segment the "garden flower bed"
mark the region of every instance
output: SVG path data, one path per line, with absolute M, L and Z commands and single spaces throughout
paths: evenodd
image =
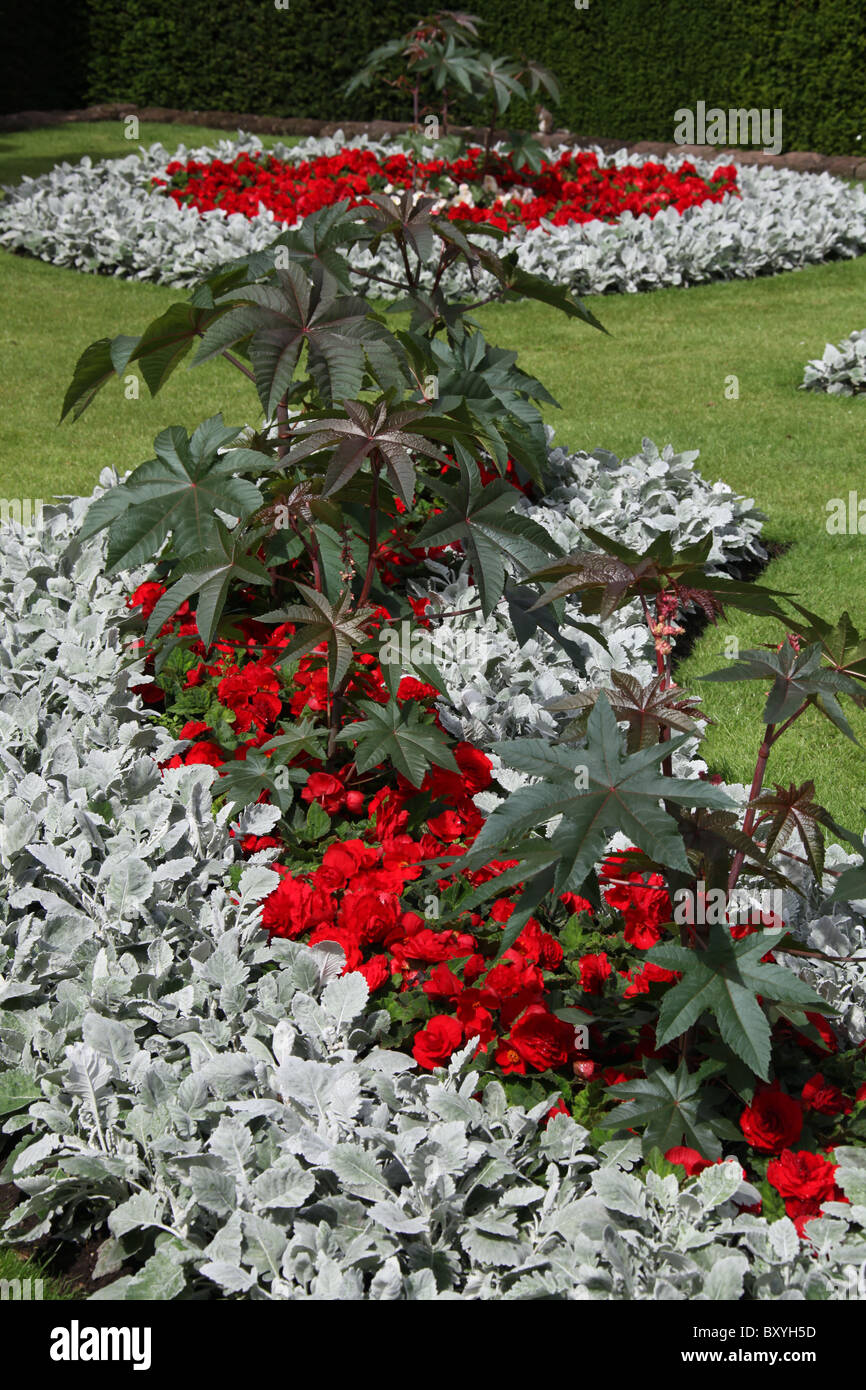
M 460 279 L 490 278 L 490 299 L 537 299 L 588 329 L 602 326 L 574 294 L 473 239 L 502 230 L 443 215 L 429 195 L 371 190 L 318 209 L 264 250 L 213 270 L 141 332 L 96 340 L 80 356 L 62 406 L 76 417 L 134 362 L 154 395 L 195 344 L 194 364 L 221 358 L 254 389 L 262 421 L 241 430 L 215 416 L 159 431 L 152 457 L 90 498 L 43 509 L 35 534 L 0 533 L 0 598 L 11 618 L 0 674 L 4 742 L 0 855 L 11 889 L 0 910 L 0 1089 L 7 1179 L 26 1196 L 4 1226 L 9 1239 L 103 1237 L 95 1277 L 119 1275 L 99 1296 L 167 1299 L 213 1291 L 253 1298 L 844 1296 L 860 1243 L 866 1091 L 861 842 L 816 802 L 812 782 L 771 787 L 766 771 L 776 742 L 809 710 L 851 738 L 842 701 L 864 702 L 866 647 L 847 613 L 832 623 L 749 577 L 763 551 L 754 503 L 699 477 L 692 456 L 651 444 L 632 460 L 554 450 L 539 407 L 553 397 L 475 324 Z M 752 786 L 725 788 L 700 759 L 704 711 L 675 680 L 674 651 L 690 620 L 718 621 L 728 608 L 774 619 L 782 640 L 736 654 L 707 678 L 768 686 Z M 393 256 L 410 321 L 396 330 L 372 294 Z
M 166 179 L 154 178 L 154 187 L 162 187 L 178 206 L 254 217 L 265 207 L 281 224 L 292 225 L 310 214 L 345 198 L 355 207 L 371 192 L 412 189 L 435 196 L 437 209 L 450 219 L 492 225 L 507 233 L 518 227 L 536 229 L 544 221 L 554 226 L 600 221 L 615 222 L 626 212 L 652 217 L 665 206 L 680 212 L 737 193 L 735 166 L 718 167 L 710 181 L 701 178 L 687 160 L 672 170 L 650 160 L 641 165 L 602 165 L 594 151 L 566 151 L 536 173 L 527 164 L 516 170 L 511 154 L 493 152 L 488 160 L 477 146 L 461 159 L 411 161 L 404 153 L 384 157 L 364 148 L 345 148 L 336 154 L 299 162 L 262 153 L 254 157 L 245 152 L 232 161 L 171 161 L 166 168 Z M 474 201 L 473 186 L 478 189 L 479 202 Z
M 496 154 L 496 169 L 509 168 L 499 194 L 466 183 L 459 216 L 509 232 L 503 250 L 514 250 L 525 270 L 547 274 L 581 293 L 633 291 L 774 273 L 830 259 L 860 255 L 866 246 L 866 193 L 829 176 L 741 166 L 732 182 L 731 166 L 698 159 L 686 163 L 674 156 L 658 161 L 621 153 L 609 158 L 599 150 L 552 150 L 554 172 L 540 176 L 546 194 L 518 204 L 515 196 L 493 207 L 501 192 L 531 192 L 531 175 L 506 167 L 502 150 Z M 392 169 L 391 186 L 399 186 L 406 152 L 392 144 L 359 140 L 348 142 L 339 137 L 307 140 L 289 151 L 278 146 L 267 160 L 255 136 L 222 142 L 217 149 L 179 150 L 173 159 L 159 145 L 125 159 L 94 164 L 89 158 L 10 188 L 0 206 L 0 244 L 64 266 L 183 286 L 229 258 L 265 248 L 279 231 L 282 219 L 330 202 L 335 193 L 361 197 L 373 171 Z M 204 185 L 197 175 L 187 191 L 204 210 L 184 202 L 183 189 L 172 182 L 189 163 L 211 170 Z M 357 262 L 390 279 L 393 257 L 381 250 L 361 252 Z M 430 146 L 427 167 L 438 175 L 440 162 Z M 462 197 L 446 178 L 441 198 Z M 174 198 L 154 189 L 154 179 L 173 189 Z M 477 160 L 465 162 L 465 175 L 478 174 Z M 207 210 L 221 192 L 224 202 Z M 290 171 L 311 169 L 302 179 Z
M 139 573 L 107 581 L 102 540 L 78 541 L 85 502 L 50 507 L 42 535 L 0 532 L 0 598 L 4 611 L 2 865 L 14 885 L 0 914 L 0 1089 L 10 1150 L 4 1173 L 26 1198 L 7 1223 L 6 1238 L 102 1238 L 98 1273 L 136 1266 L 96 1297 L 174 1298 L 190 1287 L 252 1298 L 732 1298 L 849 1297 L 862 1255 L 863 1151 L 839 1143 L 830 1159 L 805 1147 L 840 1132 L 857 1099 L 835 1085 L 836 1055 L 805 1039 L 797 1046 L 803 1091 L 760 1091 L 742 1114 L 737 1157 L 713 1165 L 686 1145 L 644 1163 L 638 1139 L 598 1132 L 600 1083 L 628 1080 L 628 1056 L 606 1067 L 574 1047 L 574 1031 L 547 1010 L 565 944 L 579 957 L 579 999 L 593 1010 L 630 958 L 625 998 L 653 988 L 654 971 L 639 961 L 670 908 L 660 887 L 619 871 L 597 923 L 571 901 L 554 935 L 530 924 L 480 990 L 462 986 L 449 969 L 508 921 L 504 894 L 477 935 L 433 932 L 412 908 L 419 853 L 459 842 L 480 820 L 473 796 L 491 777 L 485 751 L 462 744 L 460 777 L 433 769 L 433 785 L 447 805 L 420 835 L 401 824 L 401 780 L 363 805 L 339 779 L 309 778 L 310 862 L 283 866 L 274 805 L 250 805 L 236 820 L 221 792 L 218 734 L 200 719 L 176 742 L 158 718 L 141 654 L 130 671 L 117 632 L 123 613 L 157 597 Z M 278 700 L 248 639 L 184 686 L 236 714 L 234 762 L 273 732 L 281 703 L 316 706 L 316 655 L 301 664 Z M 800 936 L 827 949 L 863 944 L 866 931 L 815 888 Z M 736 522 L 723 557 L 730 563 L 756 542 L 748 510 L 728 496 Z M 694 504 L 706 485 L 669 455 L 666 479 Z M 837 972 L 832 999 L 864 1019 L 846 970 Z M 580 489 L 582 456 L 558 456 L 562 490 Z M 608 497 L 602 478 L 584 500 L 604 520 Z M 491 1032 L 511 1028 L 478 1064 L 471 1060 Z M 325 821 L 342 829 L 321 854 Z M 562 498 L 549 507 L 563 525 Z M 643 524 L 669 524 L 663 511 Z M 840 1045 L 819 1019 L 827 1045 Z

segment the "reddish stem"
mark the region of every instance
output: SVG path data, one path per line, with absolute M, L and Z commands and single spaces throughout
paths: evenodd
M 767 763 L 771 749 L 781 736 L 804 711 L 808 707 L 805 703 L 778 728 L 773 724 L 767 725 L 759 751 L 749 795 L 749 803 L 743 821 L 742 832 L 750 836 L 755 826 L 757 811 L 753 804 L 761 792 Z M 732 892 L 738 880 L 745 857 L 744 851 L 738 851 L 733 860 L 728 881 L 728 893 Z
M 368 558 L 366 572 L 363 587 L 358 601 L 357 608 L 363 607 L 369 596 L 375 574 L 375 559 L 378 535 L 378 502 L 380 462 L 375 456 L 372 463 L 373 476 L 370 507 L 370 517 L 368 535 Z

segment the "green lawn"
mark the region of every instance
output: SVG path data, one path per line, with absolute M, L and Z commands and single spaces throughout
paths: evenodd
M 48 1276 L 37 1262 L 23 1258 L 20 1253 L 13 1248 L 0 1246 L 0 1281 L 23 1280 L 28 1279 L 32 1281 L 30 1292 L 32 1301 L 40 1291 L 43 1301 L 73 1300 L 80 1296 L 73 1287 L 65 1281 Z M 36 1283 L 37 1279 L 42 1281 L 42 1288 Z
M 864 537 L 827 534 L 827 501 L 857 491 L 866 498 L 866 462 L 863 451 L 866 399 L 829 397 L 797 390 L 804 362 L 855 328 L 866 291 L 866 257 L 759 280 L 596 299 L 592 306 L 613 337 L 610 341 L 535 307 L 493 306 L 484 313 L 484 329 L 496 340 L 520 351 L 522 364 L 541 378 L 565 408 L 548 413 L 563 443 L 589 450 L 601 446 L 623 455 L 638 451 L 641 435 L 680 449 L 700 449 L 699 470 L 711 481 L 721 478 L 768 513 L 765 536 L 790 548 L 767 568 L 761 582 L 796 594 L 801 603 L 823 616 L 835 617 L 845 609 L 866 630 Z M 782 637 L 780 626 L 736 615 L 717 629 L 709 629 L 679 673 L 680 683 L 701 691 L 716 726 L 709 731 L 707 758 L 729 780 L 750 781 L 760 739 L 758 718 L 764 699 L 761 684 L 696 685 L 696 677 L 723 665 L 724 637 L 736 635 L 742 649 Z M 819 797 L 843 823 L 862 833 L 866 819 L 866 754 L 819 717 L 805 714 L 775 750 L 767 771 L 770 781 L 814 779 Z M 848 708 L 856 735 L 866 745 L 866 714 Z M 725 399 L 725 379 L 737 375 L 740 399 Z
M 221 139 L 234 138 L 235 132 L 215 130 L 191 125 L 141 121 L 137 138 L 128 139 L 125 134 L 127 127 L 122 119 L 89 123 L 69 123 L 31 131 L 3 132 L 0 136 L 0 186 L 16 182 L 25 176 L 35 176 L 51 170 L 55 165 L 63 162 L 76 163 L 86 155 L 95 160 L 128 156 L 140 147 L 159 143 L 172 150 L 183 144 L 189 148 L 212 144 Z M 297 144 L 297 136 L 260 136 L 264 145 L 269 148 L 278 143 L 289 145 Z
M 826 534 L 827 501 L 866 488 L 862 443 L 866 401 L 798 392 L 804 362 L 857 327 L 866 288 L 866 257 L 760 280 L 597 299 L 592 305 L 612 336 L 604 337 L 541 306 L 492 306 L 479 315 L 492 341 L 519 351 L 522 364 L 545 382 L 564 408 L 548 412 L 560 441 L 575 449 L 603 447 L 625 455 L 639 451 L 641 436 L 702 452 L 698 467 L 709 480 L 721 478 L 767 511 L 766 536 L 789 547 L 766 571 L 764 583 L 795 592 L 808 607 L 833 618 L 845 608 L 865 627 L 863 537 Z M 178 296 L 171 290 L 104 277 L 90 277 L 7 254 L 0 256 L 0 372 L 5 404 L 0 461 L 0 492 L 11 497 L 89 491 L 105 464 L 128 469 L 149 456 L 153 434 L 169 423 L 192 425 L 220 408 L 230 424 L 254 420 L 256 403 L 247 382 L 220 363 L 176 375 L 160 397 L 126 401 L 121 386 L 106 388 L 80 422 L 57 427 L 60 403 L 78 353 L 94 338 L 137 331 Z M 862 832 L 866 799 L 866 753 L 822 721 L 807 715 L 793 729 L 768 766 L 770 780 L 814 779 L 819 796 L 842 822 Z M 728 779 L 749 781 L 760 737 L 761 688 L 750 685 L 699 687 L 716 725 L 710 732 L 707 757 Z M 22 161 L 84 153 L 124 153 L 122 129 L 77 126 L 0 138 L 0 154 Z M 720 665 L 725 635 L 736 635 L 742 648 L 783 636 L 777 626 L 736 616 L 728 625 L 708 631 L 679 675 L 683 684 Z M 182 127 L 142 129 L 141 140 L 194 138 Z M 866 745 L 866 716 L 854 710 L 851 723 Z M 738 377 L 739 400 L 725 399 L 725 379 Z M 196 144 L 218 133 L 195 130 Z

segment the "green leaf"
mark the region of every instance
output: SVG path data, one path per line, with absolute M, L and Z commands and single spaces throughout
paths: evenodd
M 232 583 L 270 584 L 270 573 L 254 555 L 247 553 L 243 546 L 244 536 L 237 530 L 230 533 L 221 521 L 217 521 L 216 541 L 210 552 L 189 558 L 180 568 L 178 579 L 159 600 L 153 610 L 145 638 L 151 640 L 182 603 L 195 593 L 199 595 L 196 617 L 199 634 L 206 647 L 212 643 Z
M 803 626 L 799 634 L 807 642 L 816 642 L 820 644 L 826 660 L 834 669 L 862 682 L 866 680 L 866 641 L 855 627 L 847 610 L 834 625 L 794 601 L 793 607 L 808 620 L 808 626 Z
M 239 811 L 245 807 L 257 802 L 263 790 L 268 793 L 273 804 L 285 812 L 291 804 L 293 796 L 291 781 L 304 780 L 305 774 L 295 769 L 288 773 L 278 765 L 278 760 L 266 757 L 258 750 L 251 750 L 245 759 L 232 762 L 223 767 L 218 788 L 219 794 L 225 794 L 233 811 Z
M 846 869 L 842 872 L 831 896 L 831 901 L 839 901 L 848 902 L 866 898 L 866 862 Z
M 340 741 L 351 743 L 357 739 L 354 761 L 359 774 L 387 760 L 415 787 L 419 788 L 430 765 L 434 764 L 448 771 L 460 773 L 445 736 L 430 718 L 423 716 L 415 704 L 408 703 L 401 706 L 393 699 L 385 705 L 365 700 L 359 702 L 359 706 L 366 715 L 365 719 L 349 725 L 339 736 Z
M 42 1098 L 42 1090 L 34 1077 L 20 1070 L 5 1070 L 0 1073 L 0 1115 L 6 1115 L 29 1106 L 33 1102 Z
M 290 259 L 296 262 L 310 278 L 317 267 L 330 274 L 341 288 L 350 293 L 352 288 L 349 272 L 349 263 L 341 249 L 368 237 L 369 229 L 358 220 L 358 210 L 349 210 L 349 200 L 344 200 L 323 208 L 304 218 L 300 225 L 281 234 L 273 245 L 272 250 L 285 245 Z
M 309 280 L 298 264 L 290 264 L 286 269 L 276 271 L 274 281 L 230 291 L 219 303 L 227 312 L 207 330 L 194 360 L 194 365 L 221 354 L 228 347 L 238 343 L 245 344 L 252 366 L 259 396 L 266 414 L 271 418 L 293 380 L 303 348 L 307 349 L 307 369 L 324 399 L 329 403 L 359 394 L 365 375 L 364 341 L 386 341 L 386 330 L 371 316 L 365 299 L 337 295 L 335 280 L 316 265 Z
M 727 668 L 710 673 L 700 679 L 723 682 L 760 680 L 772 682 L 763 715 L 764 724 L 775 725 L 785 722 L 805 704 L 813 705 L 853 741 L 857 742 L 836 698 L 837 693 L 846 693 L 859 698 L 863 692 L 854 680 L 840 671 L 822 666 L 822 649 L 820 643 L 814 643 L 797 652 L 787 638 L 778 651 L 759 648 L 745 651 Z
M 79 418 L 101 388 L 112 376 L 121 374 L 131 352 L 138 340 L 129 336 L 112 340 L 107 338 L 98 340 L 87 347 L 78 359 L 72 380 L 65 394 L 60 421 L 72 410 L 75 421 Z
M 262 752 L 272 752 L 279 755 L 274 761 L 282 763 L 290 762 L 303 752 L 316 759 L 322 756 L 324 733 L 312 718 L 304 718 L 285 732 L 273 738 L 262 746 Z
M 707 1011 L 716 1017 L 723 1042 L 758 1076 L 768 1081 L 771 1051 L 770 1026 L 756 995 L 765 1000 L 804 1006 L 824 1013 L 827 1007 L 822 999 L 791 970 L 776 964 L 763 964 L 760 959 L 782 940 L 786 932 L 761 931 L 736 941 L 724 927 L 715 924 L 709 928 L 709 942 L 702 952 L 668 943 L 651 948 L 646 958 L 666 969 L 681 972 L 683 979 L 667 990 L 662 1001 L 656 1033 L 658 1048 L 680 1036 Z
M 173 548 L 180 558 L 203 552 L 214 543 L 220 523 L 216 515 L 216 509 L 244 520 L 263 504 L 262 493 L 250 480 L 233 476 L 239 468 L 249 464 L 246 449 L 218 453 L 237 437 L 238 428 L 224 426 L 220 414 L 200 424 L 190 438 L 180 425 L 163 430 L 153 443 L 157 457 L 137 467 L 127 479 L 92 504 L 80 534 L 83 539 L 108 525 L 109 531 L 107 559 L 110 573 L 154 560 L 170 534 L 173 538 Z M 264 456 L 256 454 L 257 466 L 264 462 Z
M 723 1094 L 706 1083 L 707 1070 L 703 1067 L 692 1074 L 682 1061 L 674 1074 L 659 1066 L 649 1068 L 646 1078 L 627 1081 L 608 1088 L 606 1094 L 625 1101 L 603 1117 L 604 1127 L 612 1132 L 642 1127 L 644 1152 L 648 1154 L 654 1147 L 664 1153 L 683 1142 L 711 1160 L 721 1157 L 722 1150 L 718 1132 L 723 1124 L 713 1113 Z
M 307 655 L 324 642 L 328 643 L 329 687 L 334 691 L 341 684 L 349 670 L 355 650 L 367 642 L 368 634 L 365 625 L 374 611 L 370 606 L 355 610 L 350 588 L 344 592 L 335 605 L 322 593 L 296 580 L 296 586 L 307 600 L 306 605 L 290 605 L 282 609 L 262 615 L 260 621 L 289 622 L 299 626 L 283 653 L 285 659 Z
M 305 827 L 306 838 L 310 841 L 315 842 L 323 838 L 331 831 L 331 818 L 318 802 L 314 801 L 309 804 L 306 816 Z
M 724 810 L 734 805 L 723 791 L 707 783 L 663 776 L 658 765 L 688 739 L 688 734 L 633 754 L 624 753 L 622 736 L 606 696 L 600 694 L 587 725 L 588 748 L 575 751 L 540 739 L 521 739 L 494 746 L 505 764 L 540 779 L 513 792 L 488 818 L 468 854 L 460 859 L 461 868 L 481 868 L 491 857 L 556 864 L 555 892 L 578 891 L 595 864 L 604 857 L 609 832 L 618 830 L 656 862 L 688 873 L 688 862 L 676 822 L 661 806 L 662 799 L 686 806 L 709 806 Z M 551 835 L 543 839 L 532 832 L 556 816 L 563 817 Z
M 534 607 L 537 596 L 535 592 L 527 586 L 507 583 L 504 592 L 514 633 L 520 646 L 524 646 L 536 633 L 539 628 L 548 633 L 569 657 L 578 674 L 585 675 L 586 669 L 585 651 L 579 644 L 564 636 L 556 619 L 555 610 L 538 609 Z M 568 624 L 589 636 L 605 650 L 609 651 L 608 643 L 601 628 L 594 624 L 573 620 L 569 614 Z
M 516 366 L 517 353 L 490 345 L 481 332 L 461 332 L 450 333 L 447 341 L 423 338 L 421 346 L 412 334 L 405 341 L 417 375 L 423 379 L 432 369 L 437 379 L 437 409 L 440 414 L 471 433 L 477 445 L 489 453 L 503 473 L 509 456 L 540 484 L 544 476 L 548 451 L 546 430 L 537 402 L 559 406 L 539 381 Z M 447 321 L 447 308 L 437 305 L 434 314 Z
M 156 394 L 189 350 L 195 337 L 201 334 L 226 311 L 223 307 L 197 307 L 191 303 L 178 303 L 173 305 L 147 327 L 141 337 L 122 335 L 98 340 L 85 349 L 77 363 L 73 377 L 65 396 L 60 419 L 72 411 L 74 419 L 78 419 L 104 384 L 114 375 L 121 376 L 131 362 L 137 361 L 152 395 Z
M 486 268 L 495 276 L 511 298 L 527 298 L 542 302 L 607 334 L 607 330 L 579 298 L 575 297 L 567 285 L 548 280 L 543 277 L 524 270 L 518 263 L 516 251 L 500 258 L 486 248 L 480 251 L 480 257 Z
M 156 394 L 189 351 L 195 338 L 224 313 L 224 309 L 199 309 L 188 303 L 176 303 L 148 326 L 127 360 L 140 362 L 141 370 L 152 396 Z

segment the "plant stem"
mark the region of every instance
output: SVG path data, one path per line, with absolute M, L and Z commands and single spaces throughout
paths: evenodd
M 357 608 L 362 608 L 370 594 L 375 573 L 375 558 L 378 536 L 378 504 L 380 464 L 378 458 L 374 456 L 372 464 L 373 476 L 370 505 L 370 517 L 368 535 L 368 556 L 367 567 L 364 582 L 358 602 Z
M 757 815 L 753 803 L 759 795 L 763 785 L 763 780 L 768 758 L 774 742 L 775 725 L 771 724 L 766 726 L 764 737 L 760 746 L 749 794 L 749 801 L 744 818 L 742 829 L 743 834 L 750 835 Z M 732 892 L 738 880 L 745 857 L 744 851 L 737 851 L 734 857 L 728 879 L 728 893 Z
M 225 349 L 221 355 L 247 377 L 251 381 L 255 382 L 255 377 L 253 372 L 245 366 L 236 358 Z
M 404 290 L 405 286 L 403 282 L 398 281 L 375 274 L 368 270 L 351 266 L 349 266 L 351 273 L 361 276 L 371 280 Z
M 289 418 L 287 405 L 284 398 L 277 405 L 278 437 L 279 441 L 276 457 L 281 458 L 287 454 L 291 446 L 290 437 L 288 426 Z
M 767 763 L 771 749 L 781 736 L 804 711 L 808 707 L 805 702 L 778 729 L 773 723 L 766 726 L 764 738 L 760 747 L 749 795 L 749 803 L 743 821 L 742 832 L 747 835 L 751 834 L 755 826 L 757 813 L 753 803 L 761 793 Z M 728 893 L 732 892 L 740 875 L 745 857 L 744 852 L 738 851 L 733 860 L 728 881 Z
M 398 243 L 406 274 L 408 285 L 410 292 L 416 288 L 416 282 L 413 277 L 406 247 L 405 239 L 401 233 L 398 238 Z

